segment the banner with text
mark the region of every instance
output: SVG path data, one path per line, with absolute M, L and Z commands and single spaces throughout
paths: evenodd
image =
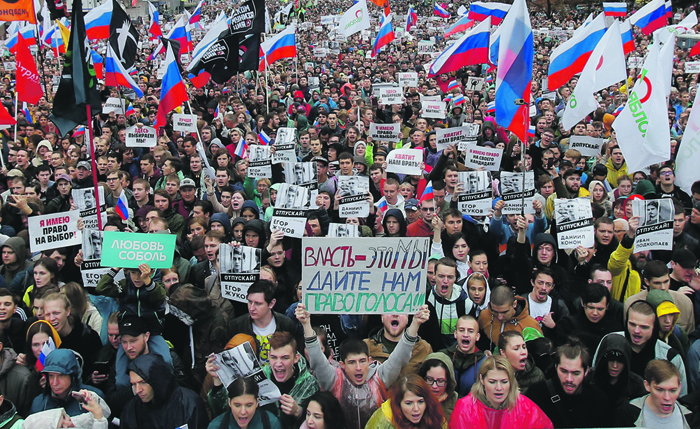
M 439 128 L 436 130 L 437 148 L 438 151 L 443 150 L 447 148 L 451 145 L 455 145 L 464 140 L 466 136 L 472 128 L 469 126 L 463 126 L 461 127 L 454 127 L 445 129 Z
M 427 118 L 444 119 L 446 116 L 446 104 L 442 101 L 422 101 L 422 117 Z
M 197 133 L 197 115 L 185 114 L 173 114 L 173 131 L 179 131 L 189 133 Z
M 384 124 L 370 123 L 369 133 L 373 141 L 399 142 L 399 134 L 401 130 L 401 123 Z
M 158 134 L 155 128 L 147 126 L 134 125 L 126 129 L 126 134 L 125 143 L 127 147 L 155 147 L 157 143 Z
M 425 237 L 416 238 L 382 238 L 380 247 L 373 238 L 347 238 L 341 242 L 330 238 L 304 238 L 302 242 L 302 273 L 303 299 L 309 312 L 313 314 L 414 314 L 425 301 L 425 289 L 427 262 L 430 252 L 429 238 Z
M 152 268 L 168 268 L 172 267 L 174 256 L 176 235 L 170 234 L 146 234 L 111 231 L 104 231 L 102 266 L 128 268 L 138 268 L 141 263 L 146 263 Z
M 521 214 L 524 209 L 524 214 L 533 214 L 534 210 L 532 207 L 536 190 L 533 171 L 527 171 L 523 177 L 523 173 L 502 172 L 500 176 L 501 186 L 501 195 L 505 203 L 502 214 Z
M 457 202 L 459 211 L 470 216 L 481 216 L 488 215 L 492 207 L 493 184 L 490 172 L 486 171 L 471 171 L 467 172 L 458 172 L 458 181 L 463 184 L 464 188 L 463 192 L 457 195 Z
M 87 188 L 73 189 L 71 194 L 76 207 L 80 212 L 80 216 L 84 224 L 84 229 L 99 229 L 97 215 L 97 204 L 93 187 Z M 104 195 L 104 188 L 100 185 L 98 188 L 98 193 L 99 199 L 102 204 L 100 206 L 101 220 L 103 225 L 107 222 L 106 203 Z
M 275 208 L 274 207 L 270 225 L 270 231 L 282 230 L 285 236 L 297 238 L 302 238 L 306 225 L 307 218 L 306 220 L 307 211 L 299 209 L 291 209 Z
M 422 149 L 412 149 L 393 149 L 387 156 L 386 161 L 387 165 L 386 170 L 388 172 L 399 173 L 409 175 L 419 175 L 422 173 L 423 153 Z
M 247 303 L 247 292 L 250 285 L 254 282 L 259 279 L 261 263 L 261 249 L 245 246 L 234 247 L 227 243 L 223 243 L 219 245 L 220 283 L 222 297 L 235 301 Z
M 398 78 L 399 86 L 403 88 L 407 87 L 414 88 L 418 87 L 418 72 L 398 72 Z
M 583 157 L 588 157 L 595 156 L 600 154 L 601 148 L 605 140 L 601 138 L 596 138 L 588 136 L 584 136 L 572 135 L 569 139 L 569 149 L 575 149 L 579 151 Z
M 556 222 L 556 228 L 558 244 L 559 249 L 574 249 L 580 246 L 591 248 L 594 246 L 594 230 L 591 203 L 589 198 L 577 198 L 573 199 L 555 199 L 554 215 Z
M 661 199 L 647 200 L 632 200 L 632 208 L 633 216 L 640 216 L 639 226 L 636 232 L 634 243 L 634 252 L 638 252 L 648 250 L 673 250 L 673 235 L 674 213 L 673 201 L 670 197 Z
M 475 144 L 471 144 L 466 148 L 465 165 L 469 168 L 478 169 L 483 168 L 488 171 L 499 171 L 504 149 L 479 146 Z
M 30 241 L 30 249 L 32 253 L 47 250 L 82 244 L 82 233 L 77 228 L 78 219 L 81 213 L 77 210 L 73 211 L 63 212 L 54 214 L 37 216 L 31 216 L 27 218 Z

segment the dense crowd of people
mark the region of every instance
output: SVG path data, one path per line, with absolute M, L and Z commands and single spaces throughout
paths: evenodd
M 48 117 L 53 106 L 50 93 L 17 115 L 18 127 L 3 130 L 0 218 L 0 429 L 69 427 L 289 429 L 638 427 L 700 428 L 700 192 L 700 174 L 688 193 L 675 184 L 675 161 L 697 92 L 698 75 L 685 73 L 688 50 L 676 48 L 668 110 L 672 159 L 642 171 L 629 171 L 611 125 L 637 74 L 596 94 L 600 108 L 568 130 L 560 122 L 577 77 L 553 93 L 542 87 L 552 49 L 584 22 L 589 10 L 530 11 L 534 28 L 564 29 L 558 35 L 537 31 L 532 86 L 532 136 L 524 143 L 496 122 L 492 108 L 495 74 L 486 63 L 430 78 L 425 67 L 435 56 L 419 49 L 418 41 L 431 40 L 434 53 L 451 43 L 443 37 L 448 20 L 434 16 L 431 3 L 413 5 L 419 21 L 375 58 L 365 31 L 342 41 L 320 24 L 323 16 L 342 14 L 350 5 L 332 1 L 301 4 L 286 15 L 277 14 L 286 4 L 267 2 L 276 28 L 297 20 L 297 57 L 268 65 L 265 72 L 243 71 L 224 85 L 189 86 L 190 101 L 176 111 L 197 115 L 197 133 L 175 131 L 170 113 L 153 148 L 127 146 L 126 128 L 154 124 L 161 85 L 149 56 L 146 25 L 138 26 L 144 42 L 137 61 L 138 83 L 145 96 L 132 101 L 133 113 L 98 114 L 88 132 L 79 127 L 62 137 Z M 295 197 L 277 195 L 289 184 L 307 184 L 304 164 L 314 168 L 314 201 L 307 201 L 304 237 L 343 237 L 351 225 L 362 238 L 379 242 L 387 237 L 430 237 L 430 255 L 426 267 L 425 302 L 415 314 L 312 314 L 304 303 L 301 261 L 302 241 L 270 226 L 275 207 L 296 208 Z M 91 284 L 83 274 L 100 253 L 78 245 L 31 252 L 28 217 L 75 211 L 74 190 L 94 191 L 94 180 L 104 189 L 105 231 L 177 235 L 172 268 L 153 269 L 145 262 L 136 267 L 107 269 Z M 486 217 L 460 213 L 458 199 L 472 184 L 460 182 L 460 173 L 470 171 L 457 144 L 438 151 L 437 130 L 478 123 L 477 146 L 504 150 L 499 170 L 490 172 L 493 201 Z M 633 211 L 637 201 L 672 201 L 672 249 L 635 251 L 635 236 L 648 219 Z M 555 199 L 589 198 L 594 230 L 594 246 L 560 249 L 556 227 L 569 213 L 556 210 Z M 222 284 L 220 249 L 259 249 L 259 274 L 239 301 L 228 299 Z M 269 139 L 273 154 L 280 129 L 293 129 L 296 162 L 271 164 L 269 177 L 249 177 L 250 154 Z M 511 184 L 501 173 L 534 172 L 536 193 L 525 214 L 506 214 L 502 195 Z M 339 205 L 346 193 L 344 176 L 365 178 L 370 209 L 367 217 L 342 217 Z M 387 156 L 401 147 L 423 151 L 422 175 L 387 172 Z M 398 72 L 418 73 L 418 86 L 403 88 L 403 104 L 382 105 L 373 87 L 398 81 Z M 572 135 L 605 139 L 599 154 L 589 157 L 568 146 Z M 420 101 L 427 95 L 448 100 L 445 118 L 425 118 Z M 195 44 L 219 13 L 238 6 L 222 2 L 203 6 L 203 30 L 193 30 Z M 371 139 L 372 124 L 400 124 L 398 143 Z M 5 105 L 14 113 L 13 71 L 5 70 L 0 90 Z M 60 62 L 49 58 L 39 66 L 47 83 L 60 74 Z M 651 39 L 635 29 L 636 56 L 643 56 Z M 89 240 L 101 240 L 100 232 L 81 219 L 77 226 Z M 391 4 L 397 30 L 410 5 Z M 468 89 L 469 77 L 485 78 L 482 91 Z M 128 220 L 117 213 L 121 195 L 127 197 Z M 102 86 L 103 99 L 121 96 L 116 88 Z M 384 9 L 370 5 L 373 26 Z M 217 353 L 247 350 L 229 361 Z M 246 273 L 240 260 L 233 273 Z

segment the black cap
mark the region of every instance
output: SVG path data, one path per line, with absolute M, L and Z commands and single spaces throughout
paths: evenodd
M 311 161 L 320 162 L 326 165 L 330 164 L 329 163 L 328 159 L 325 158 L 321 156 L 316 156 L 312 158 Z
M 580 177 L 582 176 L 582 172 L 579 170 L 575 168 L 570 168 L 563 174 L 563 178 L 565 179 L 572 175 L 576 174 L 577 175 Z
M 678 265 L 685 269 L 695 268 L 697 263 L 697 258 L 693 252 L 685 248 L 681 248 L 674 251 L 672 258 L 673 262 Z
M 608 170 L 606 166 L 602 164 L 596 164 L 592 170 L 592 174 L 595 176 L 606 176 L 608 172 Z
M 146 325 L 142 319 L 138 316 L 129 314 L 125 314 L 119 322 L 119 335 L 128 335 L 136 337 L 149 331 Z

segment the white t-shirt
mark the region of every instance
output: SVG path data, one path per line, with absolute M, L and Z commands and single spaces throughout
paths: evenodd
M 276 330 L 276 323 L 273 317 L 271 321 L 266 327 L 262 328 L 258 327 L 253 323 L 252 325 L 253 331 L 256 337 L 257 342 L 260 346 L 259 351 L 259 358 L 262 364 L 267 363 L 269 359 L 268 357 L 270 348 L 269 341 L 269 336 L 273 334 Z
M 548 295 L 546 302 L 542 303 L 538 303 L 531 298 L 528 293 L 528 301 L 529 313 L 542 327 L 542 321 L 543 317 L 550 313 L 552 304 L 552 298 Z
M 646 399 L 642 411 L 642 415 L 645 427 L 657 429 L 677 429 L 683 427 L 683 417 L 681 413 L 680 408 L 676 405 L 671 415 L 667 417 L 658 417 L 646 404 Z

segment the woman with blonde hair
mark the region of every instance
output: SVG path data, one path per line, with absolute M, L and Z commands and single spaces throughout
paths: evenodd
M 449 427 L 456 429 L 460 428 L 481 429 L 506 429 L 515 428 L 542 429 L 553 428 L 553 424 L 540 408 L 528 398 L 519 393 L 518 386 L 513 369 L 508 359 L 502 356 L 491 355 L 482 362 L 478 375 L 478 382 L 474 384 L 469 395 L 459 400 L 451 417 Z

